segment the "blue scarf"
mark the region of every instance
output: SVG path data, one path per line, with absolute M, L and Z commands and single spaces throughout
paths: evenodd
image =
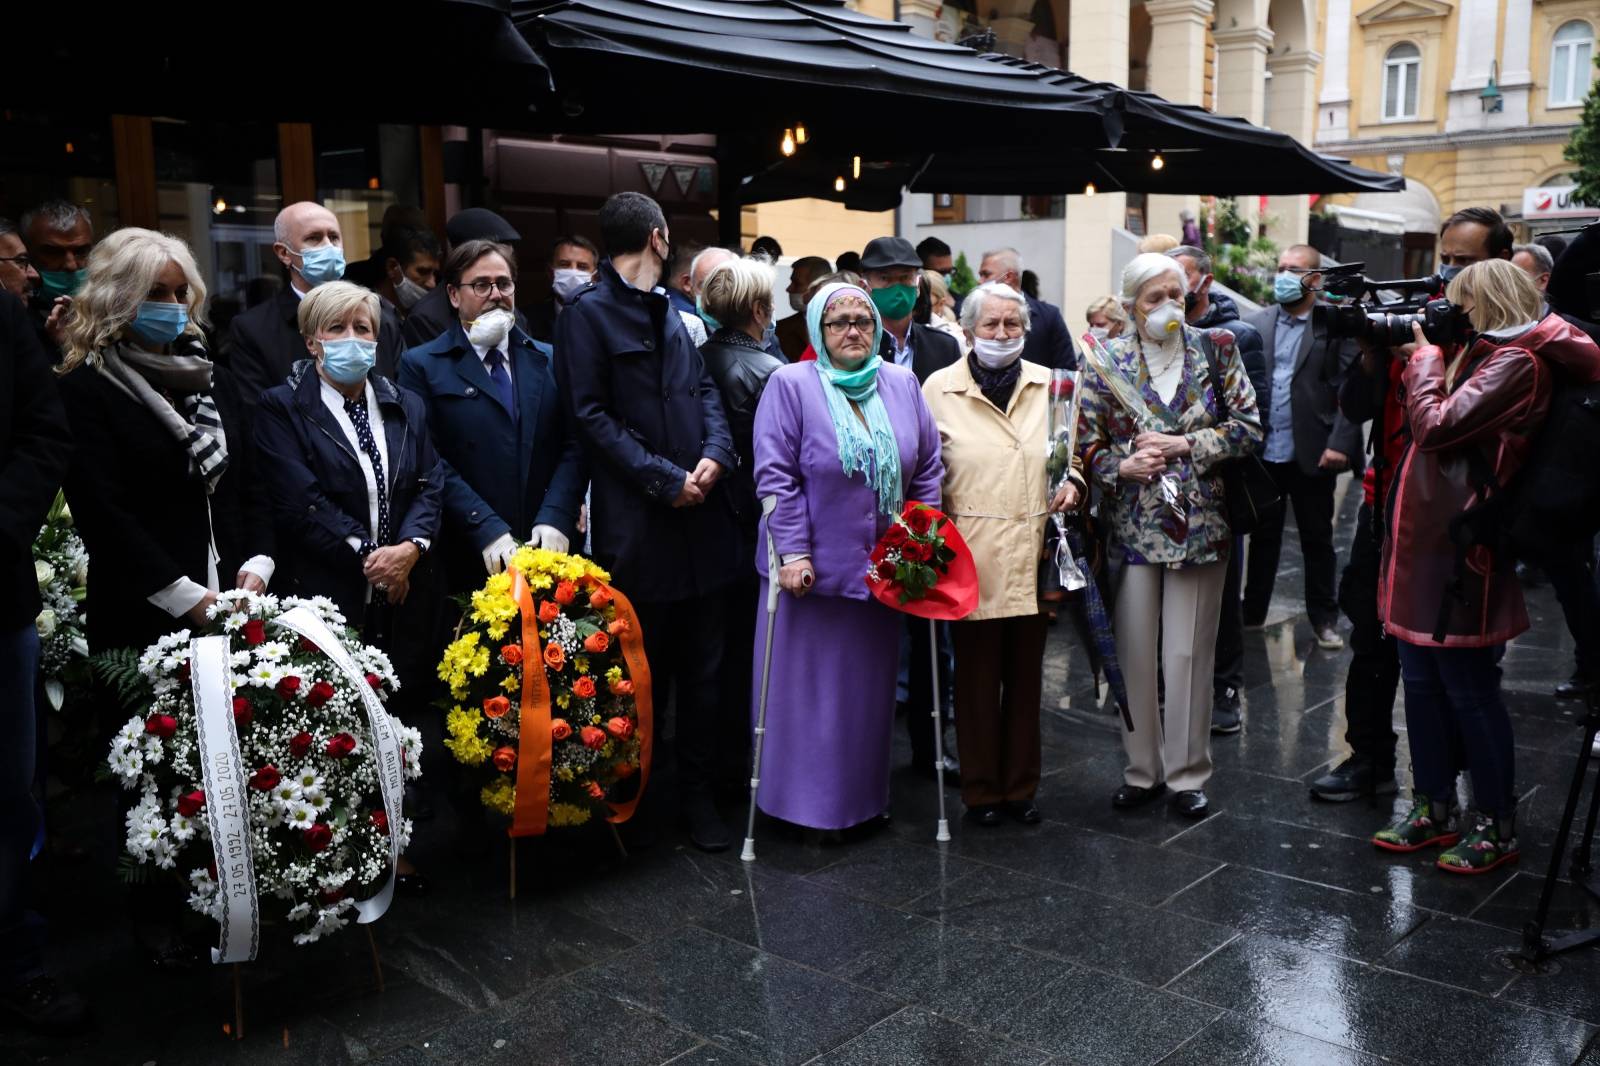
M 834 427 L 843 471 L 847 478 L 860 471 L 877 496 L 879 510 L 888 516 L 899 515 L 904 501 L 897 439 L 882 398 L 878 394 L 876 376 L 882 361 L 878 353 L 883 331 L 880 313 L 865 291 L 853 285 L 836 283 L 825 286 L 808 304 L 806 314 L 811 343 L 817 354 L 816 365 Z M 869 358 L 854 371 L 836 369 L 830 358 L 822 325 L 825 308 L 841 293 L 860 296 L 874 322 Z M 850 403 L 858 406 L 862 417 L 858 418 Z

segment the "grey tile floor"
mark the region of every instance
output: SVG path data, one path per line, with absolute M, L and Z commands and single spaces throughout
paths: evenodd
M 59 965 L 93 999 L 98 1026 L 78 1039 L 52 1043 L 0 1028 L 0 1063 L 531 1063 L 543 1066 L 746 1066 L 753 1063 L 879 1066 L 1046 1064 L 1053 1066 L 1377 1066 L 1600 1064 L 1600 955 L 1570 954 L 1539 974 L 1508 959 L 1536 899 L 1577 747 L 1574 709 L 1547 697 L 1571 656 L 1547 588 L 1531 592 L 1537 627 L 1507 651 L 1504 683 L 1516 721 L 1525 853 L 1523 864 L 1480 878 L 1449 877 L 1422 859 L 1377 854 L 1365 840 L 1390 809 L 1312 803 L 1306 783 L 1342 755 L 1344 654 L 1315 651 L 1300 601 L 1299 558 L 1291 531 L 1268 627 L 1249 634 L 1243 734 L 1217 739 L 1212 818 L 1196 825 L 1158 805 L 1128 814 L 1109 808 L 1122 766 L 1115 722 L 1094 701 L 1083 658 L 1064 626 L 1053 633 L 1046 663 L 1044 825 L 980 830 L 956 820 L 949 845 L 933 842 L 933 785 L 898 771 L 893 781 L 895 825 L 869 840 L 831 847 L 764 833 L 755 865 L 695 852 L 671 834 L 622 862 L 605 836 L 524 843 L 519 898 L 507 900 L 504 854 L 464 862 L 450 848 L 448 810 L 422 828 L 417 856 L 436 882 L 430 898 L 401 901 L 375 930 L 387 983 L 379 993 L 360 933 L 302 951 L 275 944 L 244 975 L 248 1039 L 226 1039 L 232 992 L 226 971 L 160 977 L 139 965 L 108 866 L 57 872 L 50 894 Z M 1600 924 L 1600 911 L 1563 883 L 1557 895 L 1556 925 Z M 99 825 L 113 822 L 107 796 L 79 802 Z M 1356 499 L 1345 491 L 1340 509 L 1345 544 Z

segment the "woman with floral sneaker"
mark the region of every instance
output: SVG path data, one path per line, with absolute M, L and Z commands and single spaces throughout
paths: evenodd
M 1410 439 L 1402 452 L 1388 510 L 1379 587 L 1379 614 L 1398 642 L 1414 781 L 1414 800 L 1410 812 L 1373 836 L 1376 847 L 1404 853 L 1442 845 L 1438 868 L 1454 873 L 1481 874 L 1518 858 L 1512 724 L 1500 694 L 1500 647 L 1530 626 L 1514 569 L 1479 545 L 1459 556 L 1451 535 L 1451 520 L 1478 502 L 1478 483 L 1509 484 L 1528 459 L 1534 435 L 1548 414 L 1554 380 L 1600 381 L 1600 351 L 1590 339 L 1554 314 L 1543 314 L 1540 295 L 1524 272 L 1504 259 L 1470 265 L 1449 282 L 1446 296 L 1466 313 L 1474 333 L 1465 345 L 1435 346 L 1414 326 L 1416 345 L 1401 377 Z M 1455 805 L 1453 743 L 1470 771 L 1477 810 L 1463 820 Z

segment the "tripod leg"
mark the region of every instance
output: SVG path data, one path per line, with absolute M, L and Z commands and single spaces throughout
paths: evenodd
M 1541 962 L 1549 955 L 1549 945 L 1545 937 L 1545 929 L 1582 791 L 1591 757 L 1591 749 L 1600 719 L 1600 707 L 1596 706 L 1593 690 L 1587 697 L 1589 715 L 1575 771 L 1569 787 L 1567 800 L 1552 849 L 1551 858 L 1534 916 L 1524 927 L 1524 947 L 1535 962 Z M 1592 838 L 1596 809 L 1592 801 L 1588 819 L 1588 831 Z M 1582 849 L 1584 863 L 1589 862 L 1587 840 Z M 1600 803 L 1600 790 L 1595 800 Z

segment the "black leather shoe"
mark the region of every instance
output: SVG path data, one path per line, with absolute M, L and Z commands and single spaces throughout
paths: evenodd
M 1184 790 L 1176 793 L 1173 805 L 1178 812 L 1188 817 L 1197 819 L 1205 817 L 1209 812 L 1209 803 L 1203 791 L 1199 790 Z
M 708 852 L 719 852 L 725 850 L 731 845 L 732 837 L 726 825 L 717 811 L 709 793 L 692 793 L 683 799 L 683 816 L 691 842 L 698 849 Z
M 999 826 L 1003 820 L 1002 810 L 999 805 L 980 805 L 968 809 L 967 817 L 981 827 L 990 828 Z
M 422 898 L 429 895 L 431 888 L 431 883 L 427 877 L 419 872 L 396 874 L 395 879 L 395 889 L 397 894 L 415 898 Z
M 1143 806 L 1165 794 L 1168 788 L 1163 782 L 1150 787 L 1142 787 L 1125 784 L 1116 791 L 1112 798 L 1113 808 L 1128 809 Z
M 1362 797 L 1370 788 L 1376 796 L 1394 795 L 1398 789 L 1395 780 L 1392 754 L 1388 760 L 1380 763 L 1363 756 L 1352 756 L 1326 774 L 1313 781 L 1309 787 L 1313 798 L 1327 802 L 1348 802 Z
M 1006 804 L 1006 812 L 1015 820 L 1024 824 L 1031 825 L 1040 823 L 1042 819 L 1041 813 L 1031 800 L 1024 802 L 1014 802 Z
M 1574 700 L 1583 698 L 1586 690 L 1585 684 L 1578 675 L 1574 674 L 1571 678 L 1558 684 L 1554 691 L 1555 698 L 1565 700 Z

